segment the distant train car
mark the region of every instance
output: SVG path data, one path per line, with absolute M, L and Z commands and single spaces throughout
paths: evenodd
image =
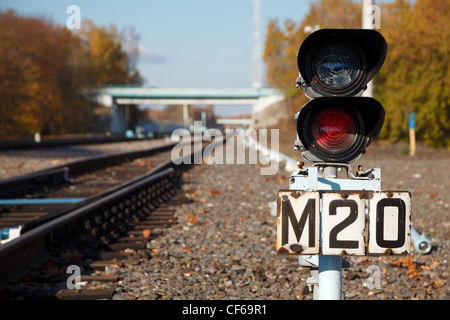
M 181 128 L 185 128 L 181 124 L 167 123 L 155 124 L 157 123 L 146 123 L 144 124 L 139 124 L 136 128 L 136 136 L 139 138 L 150 138 L 166 136 L 170 136 L 174 130 Z
M 159 135 L 159 125 L 155 123 L 143 123 L 145 124 L 140 124 L 136 126 L 136 136 L 141 139 L 146 138 L 153 138 Z

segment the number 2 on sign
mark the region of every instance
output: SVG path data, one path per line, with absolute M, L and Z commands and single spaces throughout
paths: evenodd
M 323 206 L 322 219 L 322 231 L 325 236 L 322 239 L 322 254 L 327 255 L 338 255 L 342 254 L 365 255 L 365 246 L 364 242 L 365 228 L 364 203 L 364 199 L 360 199 L 359 194 L 347 195 L 344 200 L 341 194 L 335 193 L 327 193 L 322 195 Z

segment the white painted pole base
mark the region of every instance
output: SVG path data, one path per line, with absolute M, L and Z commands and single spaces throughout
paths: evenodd
M 333 256 L 319 255 L 319 300 L 342 300 L 342 256 Z

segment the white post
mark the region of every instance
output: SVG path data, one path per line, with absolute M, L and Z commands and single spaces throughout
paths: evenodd
M 332 256 L 320 255 L 319 258 L 319 300 L 342 300 L 342 256 Z
M 319 255 L 319 275 L 318 279 L 319 287 L 319 300 L 342 300 L 342 256 L 335 256 Z M 323 178 L 337 178 L 337 168 L 332 166 L 325 166 L 323 173 Z
M 362 29 L 374 29 L 373 23 L 371 23 L 371 19 L 373 2 L 372 0 L 362 0 Z M 367 89 L 363 92 L 362 96 L 367 97 L 373 97 L 373 80 L 371 80 L 367 85 Z
M 254 25 L 253 42 L 253 86 L 255 88 L 261 88 L 261 61 L 260 38 L 260 0 L 253 0 L 253 21 Z
M 183 104 L 183 123 L 186 128 L 190 128 L 189 127 L 191 123 L 189 116 L 189 105 L 187 104 Z

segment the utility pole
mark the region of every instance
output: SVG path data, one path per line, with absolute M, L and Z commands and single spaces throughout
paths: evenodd
M 253 0 L 253 24 L 254 28 L 253 37 L 253 69 L 252 80 L 254 88 L 261 88 L 261 57 L 260 34 L 260 0 Z
M 362 0 L 362 29 L 374 29 L 374 25 L 371 20 L 373 1 L 374 0 Z M 363 92 L 362 96 L 367 97 L 373 97 L 373 80 L 371 80 L 367 85 L 367 89 Z

